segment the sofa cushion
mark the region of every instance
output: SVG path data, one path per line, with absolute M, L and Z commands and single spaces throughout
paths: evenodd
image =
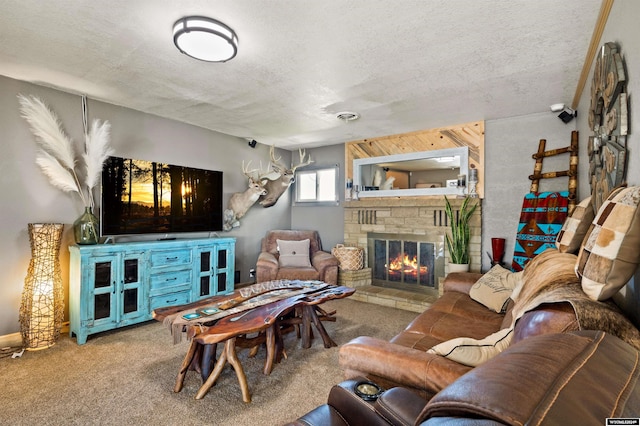
M 279 254 L 279 264 L 282 268 L 305 267 L 311 267 L 310 256 L 309 254 L 310 240 L 306 239 L 298 241 L 286 240 L 277 239 L 277 243 Z
M 469 294 L 471 298 L 497 313 L 504 313 L 506 310 L 507 302 L 514 289 L 517 285 L 521 274 L 506 269 L 499 265 L 495 265 L 474 284 L 471 288 Z
M 600 208 L 583 242 L 576 265 L 576 271 L 582 280 L 582 287 L 585 293 L 594 300 L 606 300 L 619 291 L 632 277 L 640 261 L 640 205 L 640 186 L 625 188 L 619 188 L 611 192 L 608 198 Z
M 556 239 L 556 248 L 561 252 L 576 253 L 580 247 L 584 238 L 587 233 L 595 215 L 591 201 L 591 195 L 578 204 L 575 208 L 571 216 L 566 219 Z
M 436 345 L 426 352 L 442 356 L 465 365 L 475 367 L 489 360 L 501 352 L 509 346 L 513 335 L 513 328 L 504 328 L 490 335 L 483 339 L 475 339 L 464 337 L 455 338 Z
M 481 339 L 498 330 L 502 322 L 503 315 L 493 312 L 482 305 L 472 300 L 467 294 L 455 292 L 445 292 L 433 305 L 415 318 L 403 331 L 393 338 L 391 342 L 425 351 L 435 344 L 458 337 L 463 336 Z M 464 329 L 461 329 L 460 324 L 464 324 Z

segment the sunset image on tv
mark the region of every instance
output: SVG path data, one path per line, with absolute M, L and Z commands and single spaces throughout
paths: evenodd
M 212 231 L 221 230 L 222 216 L 222 172 L 192 168 L 161 163 L 115 157 L 110 157 L 104 164 L 102 176 L 102 234 L 107 235 Z

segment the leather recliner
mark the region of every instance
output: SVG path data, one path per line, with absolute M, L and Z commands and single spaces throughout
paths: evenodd
M 319 232 L 310 230 L 273 230 L 268 232 L 262 241 L 260 253 L 256 265 L 256 276 L 257 282 L 262 282 L 282 279 L 319 280 L 333 285 L 337 285 L 339 260 L 334 256 L 323 250 Z M 309 259 L 312 267 L 280 267 L 279 256 L 277 240 L 299 241 L 309 239 Z
M 288 425 L 437 425 L 556 425 L 565 424 L 604 425 L 607 418 L 638 418 L 640 411 L 640 352 L 615 336 L 599 331 L 575 331 L 568 333 L 543 334 L 520 341 L 492 359 L 463 375 L 428 401 L 406 388 L 397 387 L 386 390 L 376 401 L 368 402 L 355 395 L 354 387 L 360 380 L 355 378 L 334 386 L 329 393 L 328 402 L 297 419 Z

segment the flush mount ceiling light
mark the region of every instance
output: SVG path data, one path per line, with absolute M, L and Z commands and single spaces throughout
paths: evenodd
M 341 112 L 336 115 L 336 118 L 345 122 L 354 121 L 360 118 L 360 114 L 359 114 L 355 112 L 351 112 L 345 111 L 346 112 Z
M 196 59 L 209 62 L 225 62 L 236 56 L 238 45 L 238 38 L 234 31 L 229 27 L 221 22 L 210 18 L 198 16 L 180 18 L 174 25 L 173 30 L 173 35 L 174 43 L 181 52 Z

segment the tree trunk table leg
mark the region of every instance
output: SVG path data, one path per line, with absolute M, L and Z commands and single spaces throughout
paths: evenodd
M 272 372 L 274 361 L 277 362 L 278 350 L 276 339 L 277 341 L 276 333 L 279 326 L 276 321 L 276 323 L 268 328 L 266 332 L 266 348 L 267 352 L 265 364 L 263 374 L 268 375 Z
M 264 369 L 263 370 L 263 374 L 270 375 L 273 367 L 275 355 L 275 333 L 274 335 L 275 324 L 267 329 L 266 334 L 266 352 L 267 352 Z
M 211 374 L 199 389 L 195 397 L 198 400 L 203 398 L 219 377 L 227 361 L 232 366 L 235 371 L 237 377 L 241 388 L 243 401 L 247 403 L 251 402 L 251 398 L 245 373 L 237 356 L 235 345 L 236 337 L 226 340 L 225 345 L 220 357 L 217 361 Z
M 204 344 L 202 350 L 200 366 L 202 380 L 205 381 L 209 376 L 211 372 L 216 356 L 217 344 Z
M 211 387 L 215 384 L 215 382 L 220 375 L 227 361 L 227 351 L 223 350 L 215 365 L 214 369 L 201 386 L 196 394 L 195 399 L 199 400 L 203 398 Z M 225 344 L 225 350 L 226 348 L 226 342 Z
M 174 387 L 174 392 L 177 393 L 181 391 L 183 387 L 184 383 L 184 379 L 188 370 L 191 366 L 195 355 L 201 345 L 200 345 L 194 340 L 192 340 L 187 353 L 181 365 Z
M 322 338 L 323 339 L 324 347 L 328 348 L 337 346 L 337 344 L 331 339 L 319 318 L 317 317 L 315 306 L 305 306 L 304 314 L 310 316 L 311 320 L 316 327 Z
M 227 357 L 229 364 L 231 364 L 234 369 L 239 382 L 242 393 L 242 398 L 245 403 L 251 403 L 251 398 L 247 381 L 246 376 L 237 355 L 235 344 L 236 338 L 231 338 L 225 342 L 225 346 L 224 351 Z
M 311 327 L 311 317 L 307 311 L 314 309 L 310 306 L 306 305 L 302 307 L 302 346 L 305 350 L 311 347 L 312 332 Z

